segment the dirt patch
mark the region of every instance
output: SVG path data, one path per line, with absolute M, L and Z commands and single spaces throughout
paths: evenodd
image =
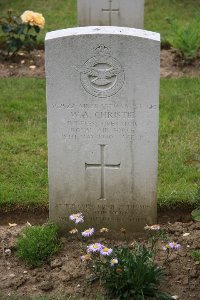
M 29 225 L 18 225 L 14 227 L 4 226 L 0 226 L 0 239 L 1 243 L 0 260 L 0 272 L 1 276 L 0 285 L 0 299 L 8 299 L 9 295 L 17 295 L 21 296 L 26 295 L 34 296 L 39 295 L 58 295 L 62 294 L 71 295 L 79 295 L 81 299 L 95 299 L 94 295 L 101 294 L 105 295 L 105 299 L 111 299 L 106 297 L 105 292 L 98 282 L 94 284 L 88 284 L 86 279 L 89 279 L 91 274 L 80 260 L 81 253 L 79 243 L 75 238 L 70 237 L 66 238 L 62 238 L 63 244 L 63 248 L 51 261 L 40 268 L 32 269 L 28 268 L 25 263 L 17 259 L 14 254 L 15 248 L 15 240 L 20 234 L 23 227 Z M 163 266 L 165 266 L 166 276 L 161 286 L 162 290 L 168 292 L 172 295 L 177 295 L 179 300 L 195 300 L 199 299 L 200 287 L 200 264 L 194 261 L 190 255 L 191 250 L 195 250 L 200 249 L 200 222 L 195 222 L 191 221 L 186 223 L 176 222 L 163 225 L 169 237 L 169 241 L 175 241 L 181 243 L 181 249 L 170 256 L 168 263 Z M 160 245 L 156 261 L 162 265 L 165 259 L 165 255 Z M 112 245 L 121 243 L 119 241 L 113 241 L 101 239 L 98 241 Z M 3 246 L 7 249 L 11 249 L 11 255 L 3 256 Z M 187 232 L 186 236 L 182 235 Z M 95 238 L 93 241 L 97 241 Z
M 184 64 L 184 61 L 179 57 L 177 57 L 174 51 L 170 49 L 165 50 L 164 48 L 162 51 L 161 49 L 161 58 L 160 56 L 161 61 L 160 62 L 161 66 L 160 71 L 161 77 L 184 77 L 182 76 L 196 77 L 200 76 L 200 52 L 197 59 L 189 64 L 189 65 Z
M 30 53 L 21 52 L 12 58 L 6 58 L 5 54 L 0 50 L 0 77 L 19 77 L 23 76 L 30 77 L 45 77 L 44 56 L 44 50 L 36 50 Z M 161 49 L 161 67 L 160 69 L 161 77 L 176 77 L 189 76 L 191 77 L 200 76 L 200 56 L 193 62 L 189 65 L 185 65 L 181 59 L 177 59 L 174 52 L 170 49 Z
M 44 77 L 45 75 L 44 58 L 44 51 L 42 50 L 35 50 L 30 53 L 30 54 L 26 52 L 21 52 L 13 57 L 8 57 L 2 52 L 0 52 L 0 77 L 20 77 L 24 76 L 29 77 Z
M 28 221 L 33 225 L 35 225 L 45 223 L 48 221 L 48 216 L 49 214 L 47 206 L 43 206 L 43 208 L 39 207 L 35 207 L 31 209 L 29 208 L 26 209 L 22 207 L 16 208 L 12 207 L 8 208 L 4 208 L 4 210 L 3 211 L 1 207 L 0 214 L 0 225 L 8 225 L 8 223 L 16 223 L 20 225 L 24 224 Z M 173 223 L 176 222 L 188 222 L 192 220 L 191 217 L 191 209 L 187 208 L 183 209 L 179 208 L 174 209 L 168 208 L 164 207 L 166 208 L 158 208 L 158 220 L 159 224 L 165 224 L 169 222 Z
M 46 210 L 35 209 L 34 211 L 22 210 L 18 209 L 10 212 L 0 212 L 0 226 L 4 225 L 8 225 L 10 223 L 16 223 L 20 225 L 21 225 L 27 222 L 28 221 L 33 225 L 37 225 L 45 223 L 48 221 L 48 212 L 47 208 Z

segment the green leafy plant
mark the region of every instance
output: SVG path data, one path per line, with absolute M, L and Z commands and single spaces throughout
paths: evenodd
M 26 11 L 20 16 L 13 15 L 13 10 L 8 10 L 7 17 L 2 17 L 0 20 L 1 28 L 5 36 L 5 48 L 9 54 L 10 52 L 12 55 L 21 49 L 24 49 L 30 51 L 36 48 L 37 44 L 37 35 L 39 34 L 40 30 L 44 25 L 44 19 L 42 15 L 31 11 Z
M 58 238 L 58 226 L 54 224 L 49 224 L 47 225 L 28 227 L 23 231 L 23 235 L 17 239 L 16 246 L 17 249 L 16 256 L 26 261 L 27 264 L 32 267 L 37 267 L 41 265 L 45 262 L 54 254 L 61 248 L 61 244 Z
M 105 244 L 97 243 L 89 244 L 86 249 L 86 254 L 81 256 L 81 260 L 87 263 L 87 265 L 94 275 L 90 278 L 90 282 L 99 279 L 108 292 L 109 296 L 114 297 L 117 299 L 131 299 L 138 300 L 151 299 L 149 298 L 164 300 L 172 299 L 170 295 L 162 292 L 157 289 L 164 274 L 164 269 L 154 263 L 154 259 L 157 252 L 157 244 L 161 238 L 165 238 L 165 234 L 158 224 L 150 226 L 145 226 L 149 239 L 148 247 L 143 244 L 141 246 L 137 241 L 129 245 L 128 238 L 125 245 L 112 248 Z M 69 215 L 69 219 L 77 224 L 84 222 L 84 217 L 82 213 L 78 213 Z M 94 228 L 90 228 L 81 232 L 81 236 L 84 238 L 90 238 L 95 232 Z M 78 235 L 79 233 L 78 229 L 74 228 L 68 232 L 74 235 Z M 106 234 L 110 230 L 107 228 L 101 228 L 99 232 Z M 170 242 L 171 248 L 179 247 L 177 243 Z M 126 229 L 122 228 L 120 231 L 126 236 Z M 80 247 L 83 249 L 83 242 Z
M 113 256 L 117 257 L 118 263 L 112 266 L 110 258 L 106 258 L 101 271 L 101 279 L 106 287 L 110 294 L 114 296 L 118 299 L 132 299 L 139 300 L 146 299 L 151 297 L 155 297 L 155 299 L 171 299 L 171 296 L 166 293 L 158 292 L 158 286 L 160 282 L 164 275 L 164 272 L 162 268 L 157 266 L 153 263 L 153 255 L 152 251 L 147 249 L 145 245 L 141 246 L 135 242 L 132 250 L 128 247 L 121 247 L 113 249 Z
M 197 251 L 193 251 L 192 250 L 191 255 L 196 261 L 200 262 L 200 250 L 195 250 Z
M 182 57 L 186 63 L 190 63 L 192 60 L 196 59 L 198 55 L 198 51 L 200 47 L 200 18 L 198 15 L 191 23 L 187 23 L 183 26 L 179 24 L 176 20 L 169 18 L 166 19 L 171 26 L 171 34 L 167 39 L 170 44 L 174 48 L 178 55 Z

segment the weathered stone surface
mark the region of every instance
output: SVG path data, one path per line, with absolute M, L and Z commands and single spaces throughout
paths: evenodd
M 50 220 L 60 224 L 65 232 L 74 226 L 68 218 L 70 213 L 82 212 L 85 217 L 84 228 L 95 226 L 95 228 L 107 227 L 117 231 L 123 227 L 129 232 L 137 232 L 142 230 L 145 224 L 151 224 L 156 222 L 156 193 L 157 171 L 159 88 L 159 55 L 160 47 L 159 34 L 136 29 L 115 27 L 82 27 L 47 33 L 46 39 L 46 66 L 47 88 L 48 132 L 49 188 L 50 206 Z
M 78 26 L 117 26 L 139 28 L 143 28 L 144 24 L 144 0 L 77 0 L 78 18 Z

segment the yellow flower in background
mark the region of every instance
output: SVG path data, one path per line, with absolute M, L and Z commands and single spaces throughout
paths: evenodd
M 109 231 L 109 229 L 108 228 L 104 228 L 104 227 L 100 229 L 101 234 L 102 233 L 105 233 Z
M 24 12 L 21 16 L 21 18 L 22 22 L 28 24 L 32 26 L 37 26 L 41 28 L 43 28 L 45 23 L 45 20 L 42 14 L 31 11 L 28 11 L 28 10 Z
M 152 226 L 147 225 L 143 228 L 146 230 L 159 231 L 160 230 L 160 226 L 156 224 L 154 225 L 150 225 Z
M 122 273 L 124 271 L 120 268 L 117 268 L 116 271 L 118 273 Z
M 86 254 L 81 256 L 81 260 L 82 262 L 86 261 L 90 261 L 92 259 L 90 254 Z
M 78 233 L 78 230 L 75 228 L 69 231 L 70 234 L 74 234 Z

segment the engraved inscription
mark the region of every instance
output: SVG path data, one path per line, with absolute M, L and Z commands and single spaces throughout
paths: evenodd
M 132 142 L 134 141 L 136 123 L 135 118 L 135 112 L 136 108 L 132 105 L 125 104 L 119 103 L 87 103 L 77 104 L 73 102 L 69 104 L 61 103 L 53 103 L 47 108 L 63 116 L 59 118 L 61 121 L 61 137 L 63 141 L 74 140 L 72 141 L 98 139 L 97 143 L 106 143 L 111 140 L 115 139 L 117 137 L 121 139 Z
M 58 209 L 64 213 L 64 217 L 59 218 L 66 223 L 66 211 L 68 215 L 77 211 L 81 211 L 89 222 L 95 222 L 96 226 L 101 225 L 102 227 L 102 223 L 106 222 L 110 223 L 111 222 L 115 222 L 123 224 L 126 220 L 126 224 L 130 224 L 136 223 L 134 224 L 144 223 L 144 224 L 148 223 L 148 216 L 141 216 L 144 209 L 148 211 L 151 208 L 150 205 L 144 204 L 119 204 L 121 205 L 110 204 L 103 202 L 97 202 L 101 204 L 96 205 L 87 203 L 83 204 L 79 203 L 80 204 L 72 203 L 55 203 L 54 209 Z
M 55 203 L 55 208 L 58 208 L 59 206 L 63 206 L 68 210 L 72 211 L 72 212 L 80 210 L 86 213 L 93 211 L 98 211 L 98 214 L 100 214 L 106 211 L 107 211 L 109 215 L 114 215 L 118 214 L 119 215 L 123 214 L 124 215 L 131 216 L 133 212 L 133 210 L 140 212 L 142 210 L 151 208 L 151 206 L 147 204 L 136 204 L 138 203 L 130 204 L 122 204 L 118 205 L 112 204 L 103 204 L 106 202 L 97 202 L 101 204 L 96 205 L 87 203 L 83 204 L 79 203 L 80 204 L 72 203 Z
M 109 0 L 109 8 L 107 9 L 103 8 L 102 11 L 103 12 L 104 12 L 108 13 L 109 19 L 109 26 L 113 25 L 112 24 L 112 13 L 118 13 L 119 16 L 120 11 L 119 13 L 119 8 L 115 9 L 116 8 L 112 8 L 112 0 Z
M 91 164 L 85 163 L 85 169 L 90 168 L 101 168 L 101 193 L 99 201 L 100 200 L 106 200 L 105 195 L 105 168 L 119 169 L 120 167 L 120 163 L 115 165 L 113 164 L 105 164 L 104 154 L 104 149 L 106 145 L 100 145 L 101 155 L 101 163 L 99 164 Z
M 96 97 L 104 98 L 109 97 L 117 93 L 122 87 L 124 83 L 125 77 L 124 70 L 119 62 L 115 58 L 111 57 L 111 53 L 110 49 L 103 45 L 99 45 L 95 50 L 95 56 L 89 59 L 81 66 L 75 66 L 76 70 L 80 72 L 80 78 L 82 85 L 87 92 Z

